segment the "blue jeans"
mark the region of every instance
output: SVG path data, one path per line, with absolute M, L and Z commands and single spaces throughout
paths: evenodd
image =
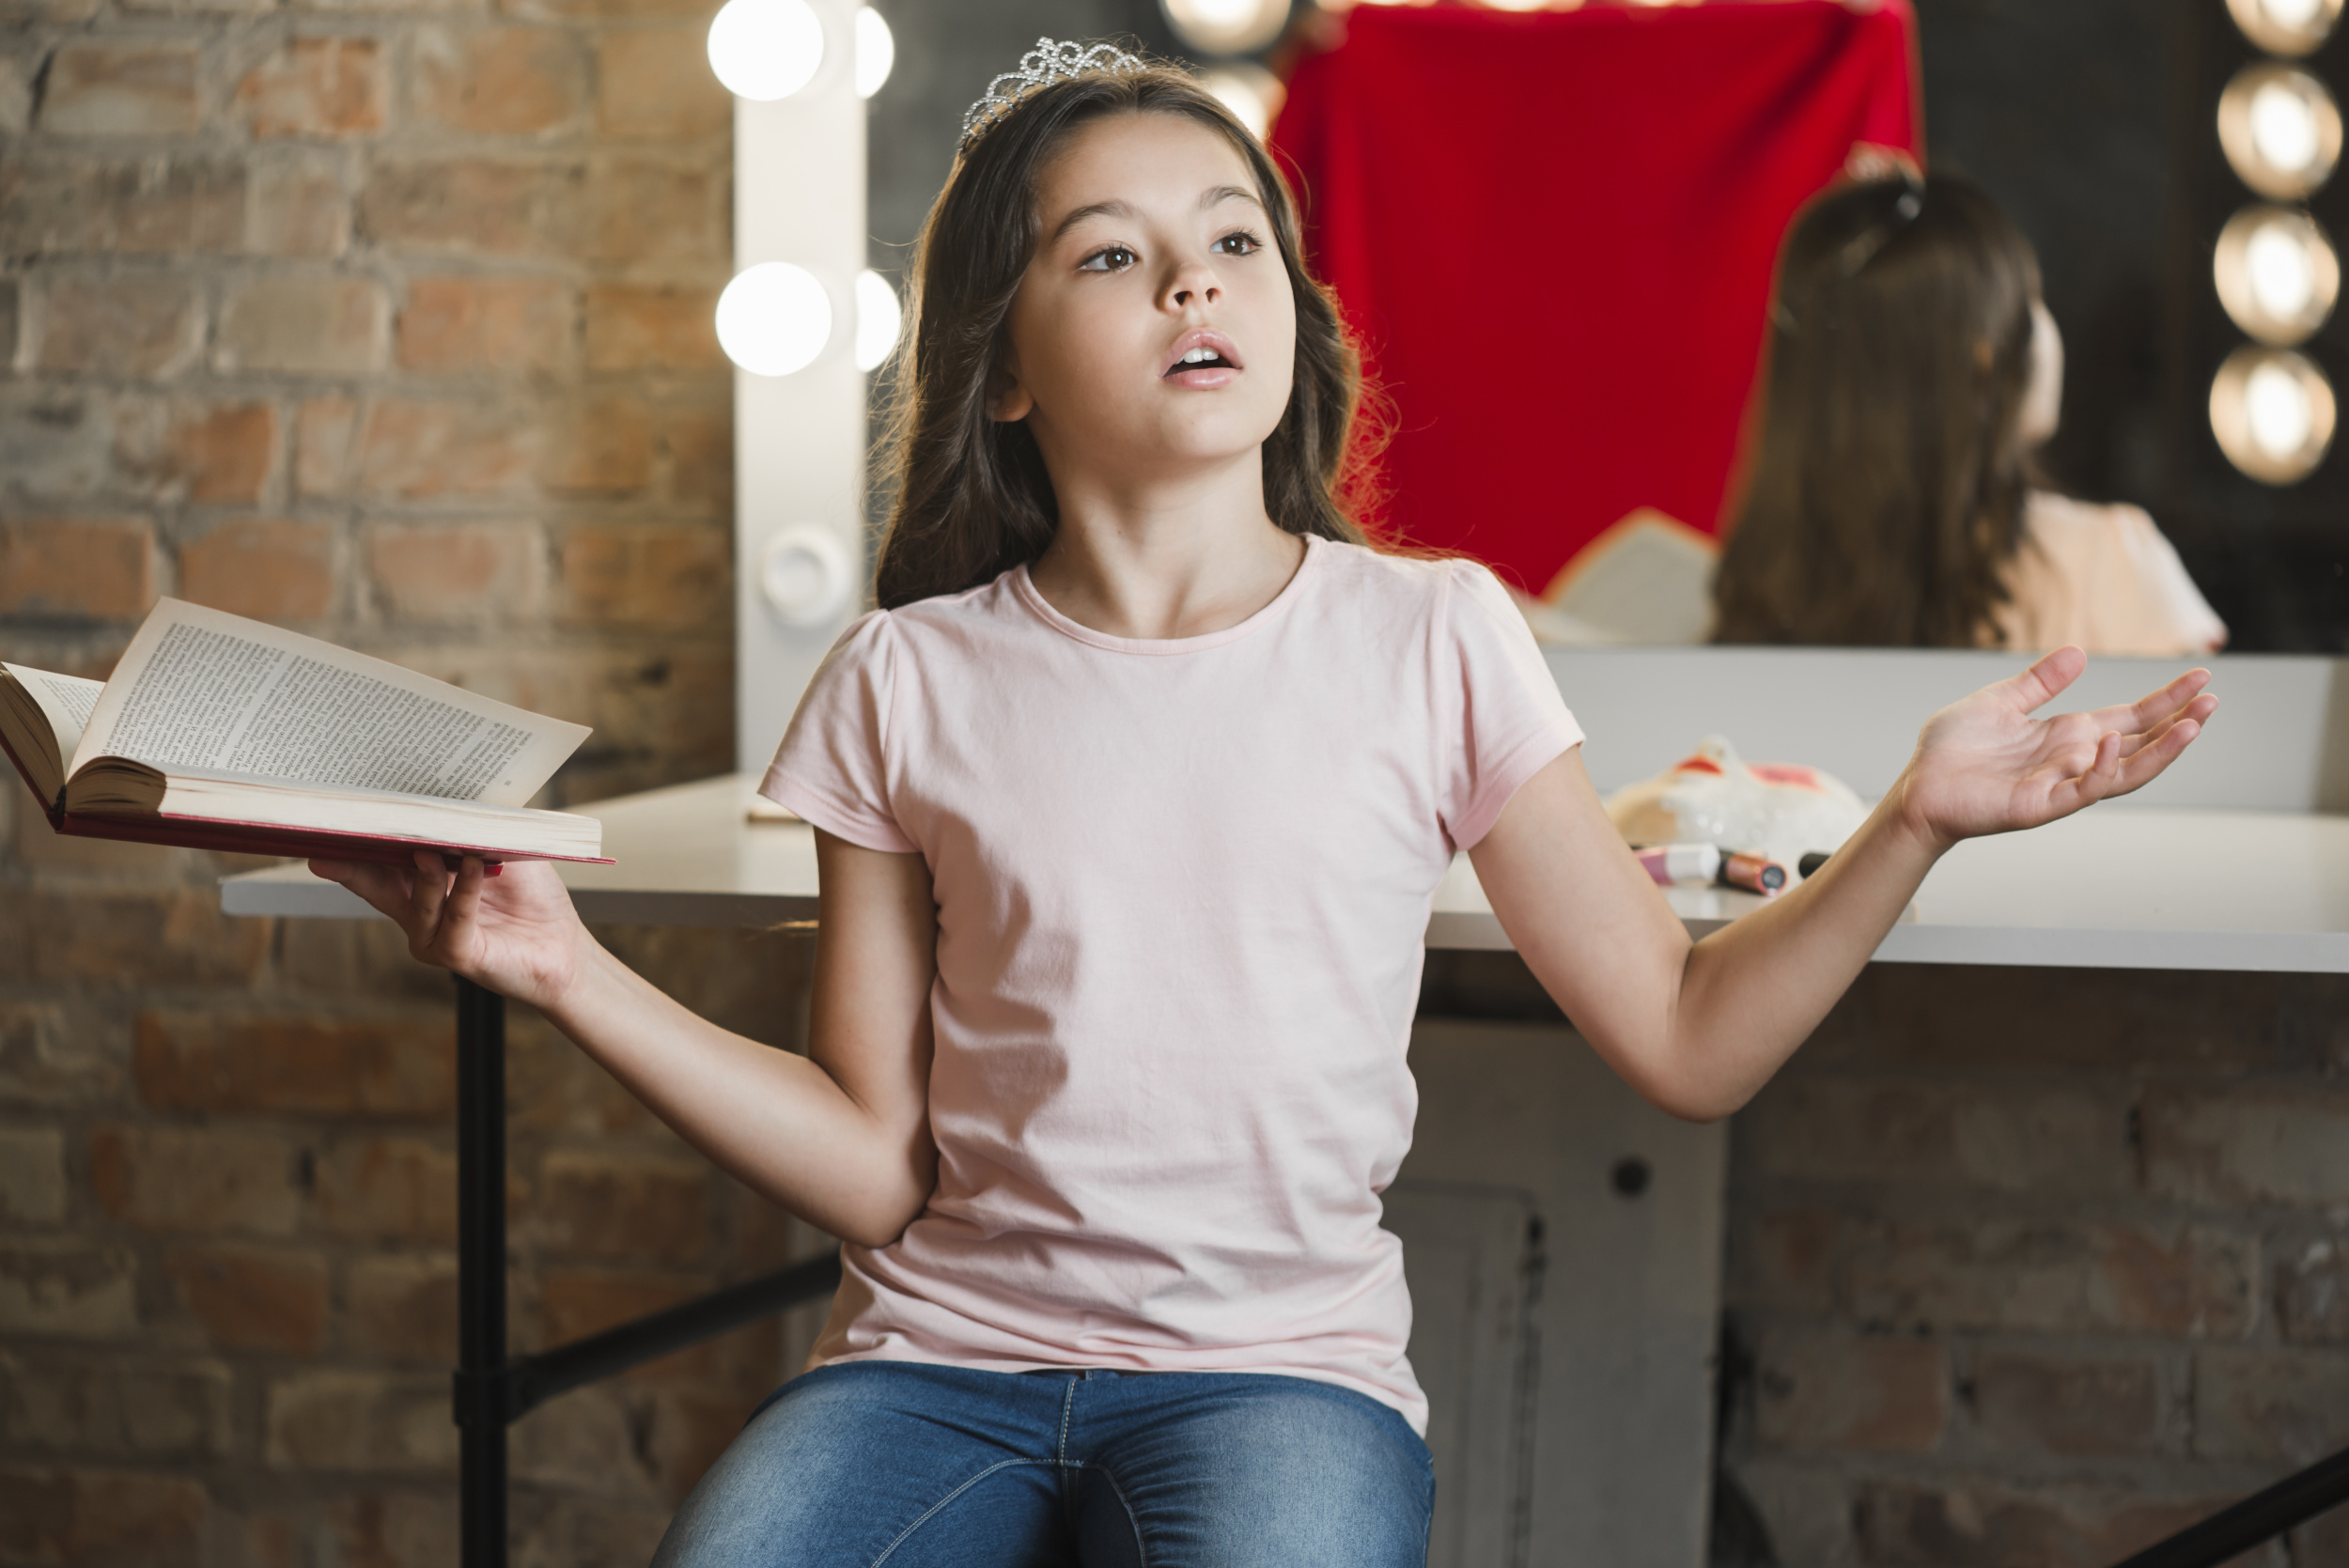
M 820 1368 L 787 1382 L 754 1416 L 682 1506 L 659 1549 L 655 1568 L 1423 1568 L 1432 1513 L 1434 1475 L 1427 1447 L 1392 1408 L 1347 1389 L 1286 1375 L 1246 1374 L 1001 1373 L 865 1360 Z

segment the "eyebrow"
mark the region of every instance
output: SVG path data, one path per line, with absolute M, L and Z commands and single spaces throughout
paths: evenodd
M 1069 212 L 1055 227 L 1048 242 L 1055 243 L 1076 226 L 1093 218 L 1106 216 L 1131 220 L 1138 217 L 1137 210 L 1129 203 L 1114 198 L 1080 207 Z M 1244 187 L 1222 185 L 1210 188 L 1203 194 L 1198 206 L 1199 210 L 1206 211 L 1231 199 L 1244 200 L 1262 209 L 1262 202 L 1255 193 Z

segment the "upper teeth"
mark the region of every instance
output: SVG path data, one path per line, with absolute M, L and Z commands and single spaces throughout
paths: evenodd
M 1215 350 L 1206 348 L 1195 348 L 1186 351 L 1182 357 L 1182 364 L 1197 364 L 1220 357 Z

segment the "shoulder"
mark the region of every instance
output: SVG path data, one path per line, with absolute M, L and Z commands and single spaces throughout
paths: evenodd
M 1315 545 L 1321 554 L 1326 588 L 1351 600 L 1413 620 L 1457 614 L 1463 601 L 1519 621 L 1508 592 L 1486 566 L 1462 557 L 1389 553 L 1364 546 L 1320 539 Z
M 954 594 L 939 595 L 887 609 L 871 611 L 849 629 L 851 636 L 863 631 L 873 646 L 917 653 L 959 642 L 986 629 L 1023 622 L 1014 582 L 1022 568 L 1013 567 L 987 583 Z

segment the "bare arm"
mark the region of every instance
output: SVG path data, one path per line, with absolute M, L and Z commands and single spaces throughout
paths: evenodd
M 1860 830 L 1818 873 L 1789 893 L 1694 944 L 1608 820 L 1576 751 L 1558 759 L 1523 785 L 1470 856 L 1497 915 L 1531 969 L 1607 1062 L 1647 1099 L 1675 1115 L 1709 1121 L 1740 1108 L 1798 1047 L 1858 974 L 1939 856 L 1962 838 L 2035 826 L 2146 784 L 2186 748 L 2217 704 L 2198 670 L 2132 706 L 2035 722 L 2027 716 L 2076 679 L 2087 660 L 2067 648 L 1933 717 L 1908 767 Z
M 353 890 L 403 926 L 412 954 L 538 1008 L 700 1153 L 747 1185 L 826 1231 L 866 1246 L 887 1245 L 920 1212 L 935 1183 L 936 1158 L 926 1114 L 932 1046 L 928 1006 L 935 957 L 935 914 L 927 868 L 919 855 L 867 851 L 817 831 L 821 912 L 807 1059 L 776 1049 L 703 1020 L 620 963 L 583 927 L 554 871 L 544 863 L 512 863 L 494 880 L 471 858 L 453 876 L 424 855 L 416 871 L 320 861 L 312 869 Z

